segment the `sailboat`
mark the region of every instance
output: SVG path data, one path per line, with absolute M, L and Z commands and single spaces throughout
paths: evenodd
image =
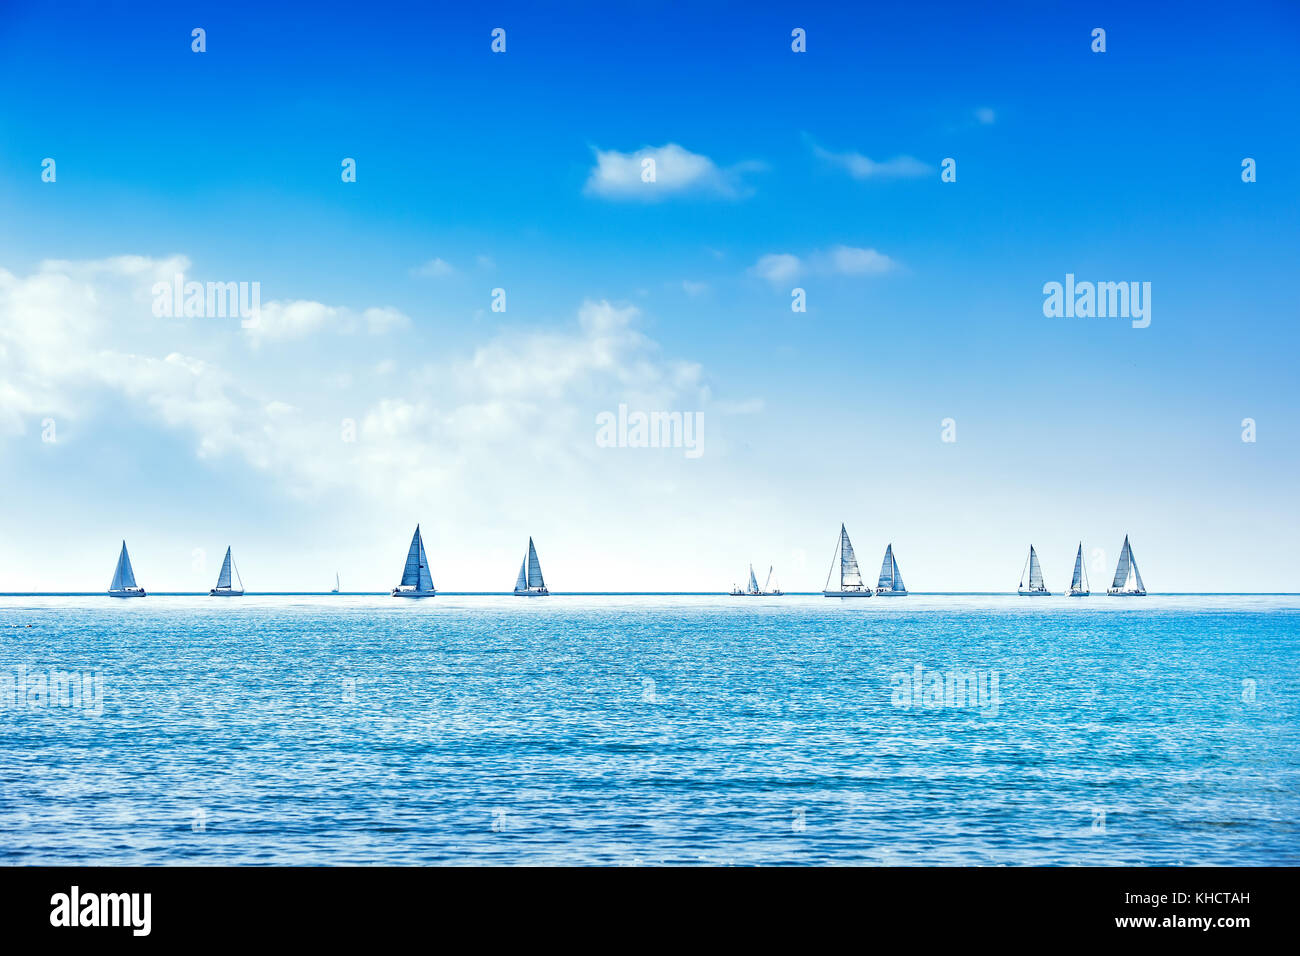
M 1112 596 L 1146 596 L 1146 591 L 1128 539 L 1126 535 L 1112 585 L 1106 593 Z
M 759 588 L 752 563 L 749 566 L 749 574 L 748 583 L 745 589 L 733 586 L 730 596 L 782 596 L 784 592 L 780 590 L 779 586 L 774 587 L 773 576 L 773 566 L 769 566 L 769 571 L 764 586 Z
M 537 553 L 532 538 L 530 537 L 527 553 L 521 565 L 513 594 L 520 596 L 543 596 L 550 595 L 543 578 Z
M 233 563 L 231 547 L 228 546 L 216 587 L 210 590 L 209 596 L 220 596 L 225 597 L 240 596 L 244 594 L 242 579 Z M 239 582 L 238 587 L 232 586 L 232 569 L 235 580 Z
M 400 584 L 392 590 L 391 595 L 397 597 L 418 598 L 435 596 L 436 592 L 431 577 L 419 525 L 418 523 L 411 541 Z
M 330 593 L 336 594 L 340 593 L 340 585 L 338 572 L 336 570 L 336 584 Z
M 1076 557 L 1072 580 L 1069 592 L 1069 597 L 1085 597 L 1090 595 L 1089 584 L 1082 558 L 1082 545 L 1080 541 Z
M 905 587 L 890 543 L 887 547 L 882 564 L 876 592 L 876 596 L 906 596 L 908 592 Z
M 1022 576 L 1018 592 L 1021 596 L 1050 596 L 1050 592 L 1045 587 L 1038 557 L 1032 543 L 1026 565 L 1028 572 L 1028 585 L 1026 586 L 1025 572 L 1022 568 Z
M 113 578 L 108 591 L 109 596 L 124 598 L 147 596 L 145 590 L 137 585 L 125 542 L 123 541 Z
M 870 587 L 865 585 L 861 576 L 854 550 L 844 525 L 842 523 L 837 549 L 829 572 L 823 595 L 827 597 L 871 597 L 874 592 Z M 840 569 L 838 590 L 831 589 L 831 583 L 837 563 Z

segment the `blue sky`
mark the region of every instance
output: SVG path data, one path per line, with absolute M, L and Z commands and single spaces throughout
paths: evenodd
M 346 588 L 391 587 L 415 521 L 423 522 L 436 584 L 448 590 L 508 589 L 530 533 L 556 590 L 719 589 L 771 562 L 788 589 L 820 588 L 843 520 L 868 567 L 893 540 L 906 581 L 921 591 L 1014 588 L 1030 541 L 1038 545 L 1049 586 L 1062 587 L 1079 538 L 1111 568 L 1129 532 L 1151 590 L 1295 590 L 1296 352 L 1300 193 L 1295 166 L 1300 13 L 1285 2 L 1133 12 L 1126 4 L 927 5 L 911 10 L 837 9 L 838 5 L 709 4 L 680 13 L 628 4 L 432 9 L 426 4 L 336 4 L 283 13 L 244 3 L 39 6 L 17 2 L 0 19 L 0 476 L 0 590 L 102 588 L 125 536 L 146 588 L 207 588 L 229 543 L 251 590 L 320 588 L 340 569 Z M 150 313 L 150 287 L 182 267 L 188 280 L 260 282 L 264 326 L 252 331 L 227 318 L 160 319 Z M 704 451 L 596 447 L 594 416 L 619 405 L 704 415 Z M 1042 285 L 1065 278 L 1152 283 L 1152 321 L 1044 318 Z M 648 155 L 662 164 L 653 187 L 619 176 Z M 489 51 L 492 28 L 507 30 L 506 54 Z M 1242 158 L 1258 161 L 1258 182 L 1241 182 Z M 807 30 L 807 53 L 790 51 L 792 28 Z M 943 158 L 957 160 L 957 182 L 939 181 Z M 340 181 L 342 158 L 357 160 L 357 182 Z M 206 29 L 207 52 L 191 52 L 192 28 Z M 1106 53 L 1090 51 L 1093 28 L 1107 30 Z M 807 312 L 790 311 L 794 286 L 807 292 Z M 491 312 L 492 289 L 506 289 L 507 311 Z M 955 419 L 957 442 L 940 441 L 942 419 Z M 1257 421 L 1257 442 L 1241 441 L 1243 418 Z M 43 158 L 56 159 L 56 182 L 41 182 Z

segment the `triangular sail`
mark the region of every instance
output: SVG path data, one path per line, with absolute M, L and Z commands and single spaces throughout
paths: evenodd
M 125 542 L 123 541 L 121 549 L 111 585 L 109 590 L 119 590 L 137 587 Z
M 770 566 L 763 590 L 769 593 L 772 589 L 773 566 Z
M 526 576 L 526 560 L 521 560 L 521 565 L 514 589 L 517 592 L 527 590 L 528 586 Z
M 855 553 L 845 528 L 842 524 L 841 533 L 840 560 L 841 564 L 841 590 L 851 586 L 861 587 L 863 583 Z
M 1074 566 L 1071 584 L 1071 590 L 1083 590 L 1083 572 L 1082 553 L 1081 542 L 1076 555 L 1076 562 Z
M 544 582 L 537 553 L 533 541 L 530 536 L 527 559 L 528 568 L 527 573 L 527 587 L 538 589 L 546 588 Z
M 217 589 L 230 589 L 231 585 L 231 571 L 232 559 L 231 548 L 228 546 L 220 573 L 217 585 Z
M 889 590 L 894 589 L 894 584 L 895 566 L 891 544 L 887 548 L 882 563 L 877 587 Z
M 892 554 L 892 544 L 890 547 L 891 551 L 892 573 L 893 580 L 892 591 L 906 591 L 896 559 Z
M 419 526 L 417 524 L 411 543 L 400 584 L 403 587 L 413 587 L 420 591 L 433 591 L 433 586 Z
M 759 590 L 752 564 L 749 565 L 749 579 L 748 590 L 750 594 L 755 594 L 759 593 Z
M 1112 589 L 1127 589 L 1131 577 L 1132 563 L 1131 549 L 1128 537 L 1126 535 L 1112 585 Z
M 1043 578 L 1037 555 L 1033 546 L 1031 544 L 1030 555 L 1029 578 L 1029 590 L 1039 590 L 1043 589 Z
M 1145 593 L 1145 587 L 1143 582 L 1135 559 L 1132 555 L 1130 550 L 1130 562 L 1135 580 L 1136 590 Z

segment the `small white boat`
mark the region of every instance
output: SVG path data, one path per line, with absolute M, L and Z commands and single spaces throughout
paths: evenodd
M 774 566 L 770 565 L 768 575 L 763 588 L 763 593 L 768 596 L 783 596 L 784 592 L 780 587 L 774 576 L 773 571 Z
M 843 523 L 836 550 L 823 593 L 827 597 L 837 597 L 844 598 L 873 596 L 874 591 L 863 582 L 854 550 Z M 839 589 L 835 590 L 830 587 L 838 564 L 839 570 Z
M 244 592 L 241 578 L 233 562 L 231 547 L 228 546 L 216 587 L 210 590 L 209 596 L 228 597 L 243 596 Z M 232 586 L 232 571 L 235 580 L 239 582 L 237 587 Z
M 137 585 L 125 542 L 123 541 L 113 578 L 108 591 L 109 596 L 120 598 L 142 597 L 146 596 L 145 590 Z
M 1126 535 L 1112 585 L 1106 593 L 1111 596 L 1146 596 L 1146 591 L 1140 573 L 1128 539 Z
M 334 588 L 329 592 L 336 594 L 340 593 L 340 589 L 339 576 L 336 570 L 336 584 Z
M 882 597 L 906 596 L 908 592 L 905 587 L 890 543 L 887 547 L 883 560 L 875 594 Z
M 410 546 L 399 585 L 392 590 L 391 595 L 395 597 L 416 598 L 431 597 L 436 595 L 430 572 L 419 525 L 417 524 Z
M 784 592 L 777 587 L 773 587 L 773 567 L 770 566 L 766 581 L 762 589 L 758 585 L 752 563 L 749 566 L 749 577 L 747 586 L 744 590 L 733 586 L 729 596 L 782 596 Z
M 1086 597 L 1090 595 L 1089 584 L 1082 558 L 1082 543 L 1080 542 L 1076 556 L 1069 596 L 1074 597 Z
M 1028 573 L 1028 578 L 1026 582 L 1025 572 L 1023 568 L 1018 593 L 1023 596 L 1051 596 L 1051 592 L 1047 590 L 1044 584 L 1041 569 L 1036 551 L 1031 544 L 1026 566 Z
M 537 553 L 532 538 L 530 537 L 526 555 L 521 565 L 513 593 L 518 596 L 548 596 L 549 592 L 545 585 Z

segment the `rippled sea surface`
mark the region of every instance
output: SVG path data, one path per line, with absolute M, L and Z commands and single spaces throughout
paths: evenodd
M 374 596 L 204 598 L 0 597 L 0 864 L 1240 864 L 1300 864 L 1300 596 L 1152 596 L 1144 599 L 924 596 L 851 602 L 812 597 L 443 597 L 417 602 Z M 51 692 L 50 669 L 78 673 L 79 706 L 70 682 Z

